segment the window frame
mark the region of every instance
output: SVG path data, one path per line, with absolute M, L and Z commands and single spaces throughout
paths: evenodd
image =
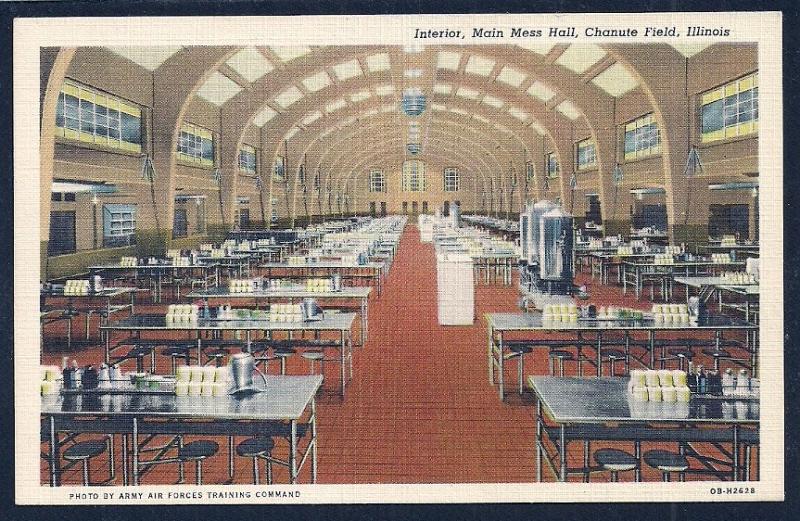
M 651 112 L 626 123 L 623 129 L 622 141 L 623 159 L 629 161 L 655 156 L 661 153 L 661 140 L 660 129 L 653 113 Z M 631 146 L 629 151 L 629 136 L 631 139 Z
M 402 176 L 401 183 L 403 192 L 423 192 L 427 191 L 427 180 L 425 170 L 425 164 L 422 160 L 414 159 L 405 160 L 402 167 Z
M 85 84 L 69 78 L 64 79 L 56 104 L 55 127 L 54 133 L 57 138 L 63 138 L 72 142 L 90 145 L 95 145 L 117 151 L 140 154 L 146 138 L 142 115 L 142 106 L 121 97 Z M 73 108 L 68 106 L 68 97 L 76 100 Z M 84 113 L 91 104 L 91 119 Z M 127 126 L 123 123 L 132 119 L 133 126 Z M 135 135 L 135 139 L 125 139 L 125 136 Z M 66 125 L 68 121 L 74 121 L 71 126 Z M 126 128 L 132 129 L 126 132 Z
M 698 122 L 701 143 L 711 143 L 745 137 L 751 137 L 758 134 L 758 70 L 703 92 L 699 95 Z M 706 120 L 719 119 L 719 127 L 709 122 L 710 129 L 706 130 Z M 744 93 L 749 93 L 746 99 L 742 99 Z M 743 109 L 744 105 L 749 105 L 749 109 Z M 750 116 L 746 119 L 741 118 L 746 115 Z M 711 113 L 718 110 L 718 115 Z
M 238 164 L 240 172 L 249 175 L 258 175 L 258 151 L 254 146 L 243 143 L 239 150 Z
M 104 248 L 109 248 L 125 246 L 129 246 L 135 244 L 137 208 L 136 203 L 104 203 L 102 212 L 103 218 L 102 224 L 103 230 L 102 243 Z M 112 219 L 107 222 L 107 218 Z
M 205 168 L 213 168 L 215 164 L 216 150 L 216 143 L 214 137 L 214 133 L 208 129 L 190 122 L 184 121 L 181 126 L 176 147 L 177 158 L 181 163 L 193 166 L 199 166 Z M 210 147 L 210 159 L 208 156 L 208 147 Z
M 546 156 L 546 174 L 548 179 L 556 179 L 560 177 L 560 164 L 556 155 L 555 152 L 549 152 Z
M 443 174 L 443 192 L 456 192 L 460 190 L 460 173 L 456 167 L 445 167 Z
M 385 173 L 379 169 L 372 169 L 369 174 L 369 193 L 385 193 L 386 191 Z
M 597 167 L 597 161 L 596 144 L 592 138 L 586 138 L 575 143 L 576 159 L 576 167 L 577 171 L 583 171 L 590 170 Z

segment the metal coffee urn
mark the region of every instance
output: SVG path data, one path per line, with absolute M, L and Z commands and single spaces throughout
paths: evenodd
M 526 290 L 530 291 L 539 289 L 540 230 L 540 219 L 542 215 L 557 207 L 552 201 L 543 200 L 534 204 L 528 203 L 520 219 L 520 242 L 522 253 L 520 264 L 521 284 Z
M 573 246 L 573 217 L 565 212 L 560 208 L 555 208 L 541 215 L 539 222 L 539 276 L 543 285 L 542 290 L 552 294 L 570 294 L 572 290 L 573 276 L 572 262 Z

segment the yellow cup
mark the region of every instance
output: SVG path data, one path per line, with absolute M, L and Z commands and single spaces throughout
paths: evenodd
M 654 370 L 644 370 L 646 386 L 651 387 L 656 387 L 660 386 L 660 382 L 659 378 L 658 371 Z
M 681 403 L 687 403 L 690 401 L 691 393 L 690 389 L 686 386 L 676 387 L 676 400 Z
M 176 396 L 184 396 L 188 395 L 188 390 L 189 382 L 185 381 L 176 381 L 175 392 Z
M 661 370 L 657 372 L 659 377 L 659 382 L 662 387 L 670 387 L 673 385 L 672 370 Z
M 687 372 L 680 370 L 672 370 L 672 379 L 674 387 L 685 387 L 687 384 Z
M 671 403 L 676 401 L 676 387 L 661 387 L 662 401 Z
M 654 386 L 652 387 L 647 387 L 648 395 L 648 401 L 653 402 L 658 402 L 662 401 L 662 390 L 660 386 Z

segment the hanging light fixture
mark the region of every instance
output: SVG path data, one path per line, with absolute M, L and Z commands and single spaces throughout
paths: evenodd
M 426 99 L 420 88 L 410 88 L 405 90 L 403 96 L 401 104 L 404 113 L 409 116 L 418 116 L 422 114 L 426 107 Z

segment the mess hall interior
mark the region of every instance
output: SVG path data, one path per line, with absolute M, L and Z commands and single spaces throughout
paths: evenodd
M 40 378 L 41 410 L 41 485 L 66 485 L 432 483 L 642 482 L 759 479 L 759 296 L 758 47 L 746 43 L 441 45 L 426 45 L 62 47 L 41 49 L 41 183 Z

